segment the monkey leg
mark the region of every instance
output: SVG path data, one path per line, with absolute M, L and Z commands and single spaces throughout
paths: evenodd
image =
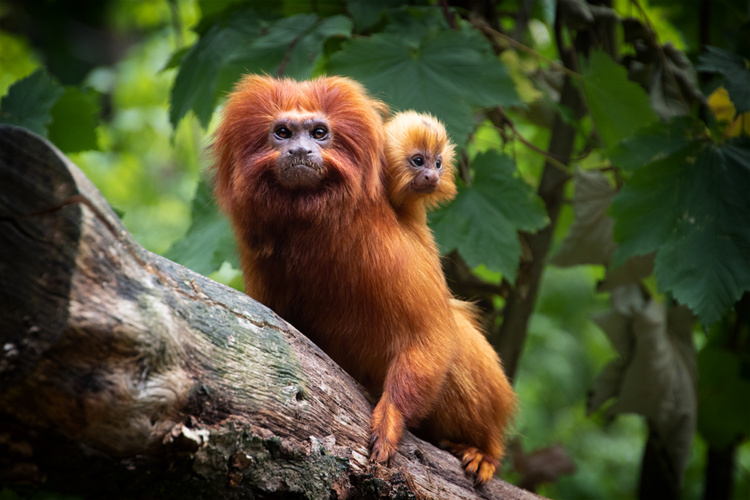
M 371 459 L 380 462 L 387 462 L 396 452 L 403 433 L 404 425 L 404 416 L 391 401 L 388 393 L 384 393 L 380 400 L 376 406 L 372 416 L 370 445 L 371 447 Z
M 371 428 L 371 459 L 380 462 L 388 461 L 396 452 L 405 427 L 414 425 L 432 409 L 446 374 L 447 359 L 436 363 L 434 352 L 430 357 L 421 350 L 414 348 L 400 354 L 392 361 L 387 374 L 382 395 L 373 412 Z M 447 356 L 448 352 L 441 350 Z M 441 354 L 440 349 L 435 350 Z

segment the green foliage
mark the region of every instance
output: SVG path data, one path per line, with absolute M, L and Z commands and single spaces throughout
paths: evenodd
M 261 27 L 259 21 L 252 11 L 244 11 L 243 13 L 231 15 L 228 19 L 222 18 L 210 27 L 182 58 L 172 91 L 170 103 L 170 121 L 174 127 L 186 114 L 192 109 L 204 127 L 208 125 L 216 103 L 218 75 L 224 63 L 236 48 L 243 46 L 246 40 L 255 38 L 261 34 Z
M 45 71 L 41 69 L 13 84 L 0 102 L 0 123 L 6 123 L 26 128 L 42 136 L 47 137 L 64 152 L 70 153 L 98 148 L 96 130 L 99 112 L 98 96 L 95 92 L 74 87 L 63 87 L 54 82 Z
M 543 207 L 531 188 L 521 179 L 514 175 L 515 165 L 511 158 L 491 151 L 477 156 L 472 165 L 475 172 L 472 187 L 460 186 L 455 201 L 446 207 L 433 213 L 430 218 L 435 237 L 444 253 L 457 249 L 472 268 L 484 263 L 491 270 L 499 271 L 510 281 L 514 281 L 521 252 L 521 244 L 517 235 L 518 231 L 535 231 L 543 227 L 547 222 Z
M 229 224 L 214 205 L 209 184 L 197 181 L 209 161 L 207 132 L 227 92 L 243 73 L 264 73 L 301 79 L 332 73 L 354 77 L 395 110 L 414 109 L 432 113 L 445 123 L 462 161 L 457 199 L 429 217 L 435 236 L 443 251 L 458 250 L 482 286 L 497 290 L 500 279 L 510 283 L 530 265 L 526 237 L 551 222 L 535 189 L 545 168 L 569 168 L 536 152 L 548 149 L 555 115 L 575 129 L 572 155 L 578 164 L 564 180 L 569 201 L 555 222 L 554 258 L 544 262 L 572 269 L 546 268 L 515 383 L 523 404 L 518 424 L 525 451 L 559 442 L 578 465 L 578 472 L 537 490 L 555 498 L 631 498 L 635 489 L 646 420 L 620 415 L 635 411 L 669 436 L 661 443 L 675 470 L 687 470 L 686 497 L 699 496 L 705 443 L 689 448 L 696 424 L 709 446 L 720 448 L 748 438 L 750 417 L 740 395 L 748 393 L 748 341 L 729 341 L 725 331 L 739 331 L 743 294 L 750 293 L 750 144 L 747 125 L 735 127 L 731 141 L 696 109 L 703 99 L 690 59 L 700 50 L 696 28 L 703 20 L 689 6 L 657 0 L 644 1 L 616 0 L 614 11 L 587 1 L 539 2 L 518 34 L 511 10 L 518 2 L 503 3 L 503 13 L 492 21 L 429 1 L 303 0 L 174 0 L 176 20 L 162 2 L 132 6 L 130 2 L 112 1 L 110 27 L 139 39 L 117 65 L 96 68 L 84 82 L 96 91 L 57 85 L 43 70 L 28 76 L 41 59 L 22 38 L 0 33 L 0 89 L 16 82 L 0 102 L 0 122 L 20 124 L 47 136 L 72 157 L 121 212 L 127 227 L 144 245 L 198 271 L 239 286 L 237 256 Z M 706 88 L 724 85 L 738 114 L 750 110 L 750 73 L 741 38 L 736 46 L 706 47 L 696 69 L 718 75 Z M 711 30 L 716 44 L 744 36 L 738 0 L 728 0 L 729 9 L 714 9 Z M 576 58 L 581 66 L 559 69 L 560 41 L 578 49 L 584 34 L 601 33 L 600 16 L 612 23 L 614 47 L 587 38 Z M 563 76 L 576 80 L 590 115 L 580 119 L 558 101 Z M 750 447 L 739 451 L 738 499 L 749 487 Z M 696 352 L 692 339 L 704 339 L 691 312 L 702 325 L 714 325 L 706 347 Z M 492 313 L 502 323 L 504 300 L 495 292 L 489 300 L 499 305 Z M 108 99 L 106 122 L 98 122 L 100 96 Z M 508 34 L 532 50 L 531 54 L 505 41 Z M 556 33 L 555 8 L 560 7 L 563 33 Z M 741 120 L 724 108 L 722 120 Z M 519 281 L 519 293 L 526 293 L 529 283 Z M 503 35 L 492 33 L 491 25 L 501 25 Z
M 350 19 L 344 16 L 321 18 L 314 14 L 298 14 L 291 17 L 281 19 L 268 26 L 267 33 L 253 41 L 245 48 L 229 59 L 230 73 L 236 75 L 246 72 L 246 68 L 252 68 L 255 73 L 272 73 L 298 79 L 304 79 L 310 77 L 314 70 L 320 63 L 325 42 L 330 38 L 347 36 L 351 33 L 352 23 Z
M 200 182 L 192 202 L 192 222 L 185 236 L 174 243 L 165 253 L 165 257 L 180 263 L 200 273 L 207 275 L 221 267 L 226 258 L 231 258 L 231 263 L 234 267 L 239 268 L 239 262 L 236 257 L 235 247 L 231 229 L 226 218 L 219 213 L 209 186 L 204 182 Z
M 710 325 L 726 314 L 744 292 L 750 290 L 750 233 L 746 230 L 750 225 L 750 150 L 745 139 L 717 146 L 705 141 L 697 141 L 674 153 L 637 170 L 613 201 L 612 213 L 616 221 L 614 232 L 616 241 L 620 244 L 615 254 L 615 266 L 631 257 L 656 252 L 655 271 L 660 290 L 671 293 L 678 301 L 690 307 L 705 325 Z
M 64 89 L 52 82 L 48 75 L 42 70 L 38 70 L 31 75 L 13 84 L 0 102 L 0 122 L 24 127 L 42 136 L 47 137 L 47 127 L 52 120 L 51 110 L 55 103 L 64 93 Z
M 12 35 L 6 32 L 0 31 L 0 61 L 0 91 L 0 95 L 4 95 L 11 84 L 30 74 L 41 65 L 31 52 L 30 45 L 27 41 L 20 37 Z
M 657 119 L 656 113 L 651 108 L 648 95 L 640 86 L 628 80 L 626 70 L 605 54 L 600 52 L 593 52 L 590 57 L 589 64 L 582 74 L 582 84 L 590 111 L 602 140 L 606 146 L 613 146 L 623 139 L 632 136 L 639 128 Z
M 354 20 L 357 31 L 363 31 L 371 28 L 380 20 L 384 17 L 384 11 L 389 8 L 395 8 L 404 3 L 400 0 L 346 0 L 348 10 Z
M 750 376 L 746 373 L 748 361 L 743 361 L 734 351 L 724 348 L 711 345 L 702 350 L 698 358 L 698 367 L 702 375 L 698 384 L 700 410 L 698 423 L 701 434 L 716 448 L 723 449 L 750 434 L 750 405 L 744 395 L 750 394 Z
M 444 122 L 453 140 L 460 145 L 465 143 L 473 128 L 473 107 L 511 106 L 521 104 L 508 71 L 500 60 L 492 55 L 489 44 L 474 30 L 465 29 L 458 31 L 441 29 L 436 26 L 428 29 L 402 21 L 409 36 L 390 34 L 378 34 L 368 38 L 357 38 L 345 44 L 341 51 L 333 55 L 327 67 L 332 72 L 352 77 L 364 83 L 370 91 L 381 97 L 396 110 L 412 109 L 430 112 Z M 424 33 L 417 39 L 413 33 Z
M 723 84 L 727 90 L 732 101 L 738 113 L 744 113 L 750 110 L 750 70 L 748 67 L 748 62 L 740 55 L 715 47 L 706 47 L 706 52 L 700 56 L 697 69 L 702 71 L 719 73 L 723 79 Z
M 225 94 L 238 79 L 251 68 L 253 72 L 284 75 L 300 79 L 308 78 L 319 63 L 326 42 L 329 38 L 350 35 L 352 22 L 344 16 L 321 18 L 314 14 L 300 14 L 271 21 L 253 10 L 245 9 L 220 16 L 191 48 L 182 56 L 172 94 L 170 116 L 171 123 L 176 126 L 189 110 L 193 110 L 203 126 L 207 127 L 219 96 Z
M 62 150 L 70 153 L 98 149 L 98 141 L 96 129 L 100 112 L 99 99 L 99 94 L 93 90 L 87 89 L 83 90 L 75 87 L 66 87 L 64 92 L 51 109 L 52 121 L 48 127 L 49 139 Z
M 688 147 L 693 141 L 701 136 L 705 129 L 695 119 L 683 117 L 674 119 L 667 122 L 655 122 L 640 129 L 636 134 L 624 139 L 611 148 L 608 153 L 611 160 L 617 167 L 630 171 L 637 169 L 654 161 L 663 159 L 678 153 Z

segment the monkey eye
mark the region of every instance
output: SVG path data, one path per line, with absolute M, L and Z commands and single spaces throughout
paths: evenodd
M 311 134 L 314 139 L 321 140 L 326 138 L 328 134 L 328 132 L 326 128 L 322 126 L 317 126 L 319 127 L 315 127 L 312 131 Z
M 274 130 L 274 134 L 277 138 L 282 139 L 287 139 L 291 137 L 292 136 L 292 132 L 287 128 L 283 126 L 279 126 Z
M 424 158 L 420 155 L 415 155 L 411 160 L 412 164 L 418 167 L 420 167 L 424 165 Z
M 442 168 L 442 161 L 441 159 L 437 159 L 435 165 L 436 165 L 436 169 L 438 169 L 438 170 Z

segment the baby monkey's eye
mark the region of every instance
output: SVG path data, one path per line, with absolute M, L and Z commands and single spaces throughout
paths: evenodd
M 326 138 L 328 134 L 327 128 L 320 126 L 314 128 L 311 134 L 313 138 L 320 140 Z
M 442 168 L 442 161 L 443 160 L 437 159 L 435 165 L 436 165 L 436 169 L 438 169 L 438 170 Z
M 274 131 L 275 136 L 278 138 L 283 139 L 287 139 L 291 137 L 292 136 L 292 132 L 287 128 L 283 126 L 278 126 Z
M 420 167 L 424 165 L 424 159 L 421 155 L 417 155 L 413 157 L 412 157 L 411 161 L 414 166 Z

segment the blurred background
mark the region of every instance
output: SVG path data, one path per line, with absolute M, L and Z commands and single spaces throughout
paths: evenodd
M 0 11 L 0 122 L 23 125 L 49 138 L 88 175 L 142 246 L 237 288 L 242 288 L 231 232 L 211 201 L 209 146 L 223 98 L 243 72 L 306 78 L 327 73 L 356 77 L 395 110 L 414 108 L 440 117 L 459 148 L 459 194 L 454 202 L 432 214 L 430 224 L 445 255 L 445 269 L 455 293 L 482 306 L 490 340 L 500 353 L 522 401 L 511 447 L 500 473 L 504 479 L 557 499 L 700 498 L 750 499 L 750 194 L 749 97 L 750 1 L 668 0 L 312 1 L 167 0 L 1 0 Z M 27 498 L 9 484 L 0 491 L 0 499 Z M 33 498 L 52 498 L 56 493 L 43 491 Z

